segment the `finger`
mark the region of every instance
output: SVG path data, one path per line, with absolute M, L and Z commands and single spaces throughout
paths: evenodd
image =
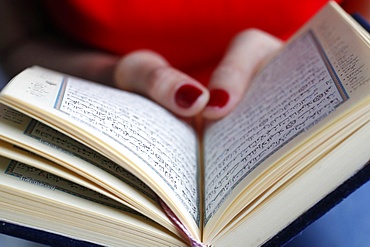
M 256 29 L 249 29 L 239 34 L 232 42 L 224 58 L 214 72 L 208 87 L 210 94 L 210 99 L 208 104 L 203 113 L 203 117 L 207 119 L 216 119 L 224 117 L 234 109 L 241 100 L 253 76 L 263 62 L 278 50 L 282 45 L 282 41 L 266 33 Z
M 158 54 L 151 51 L 144 50 L 131 53 L 122 58 L 117 65 L 114 76 L 117 87 L 122 89 L 139 93 L 155 101 L 174 113 L 184 117 L 189 117 L 194 116 L 201 112 L 207 104 L 209 97 L 208 90 L 202 84 L 176 69 L 170 66 L 166 60 Z

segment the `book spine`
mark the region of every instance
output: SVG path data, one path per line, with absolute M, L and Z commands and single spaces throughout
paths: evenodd
M 195 239 L 192 235 L 187 229 L 181 222 L 168 206 L 159 198 L 158 199 L 159 203 L 163 209 L 165 213 L 169 218 L 175 225 L 178 230 L 188 239 L 189 243 L 192 247 L 206 247 L 208 246 L 204 244 Z

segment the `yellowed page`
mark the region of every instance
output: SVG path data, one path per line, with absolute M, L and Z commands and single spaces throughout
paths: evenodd
M 368 142 L 370 135 L 370 124 L 369 122 L 343 142 L 336 146 L 326 155 L 321 156 L 320 159 L 310 163 L 310 166 L 298 173 L 289 182 L 281 184 L 277 191 L 260 202 L 259 207 L 255 209 L 252 213 L 242 214 L 243 219 L 228 227 L 227 231 L 223 232 L 212 241 L 213 246 L 236 246 L 243 245 L 247 242 L 251 246 L 259 246 L 275 235 L 322 199 L 326 195 L 334 190 L 345 181 L 350 178 L 358 171 L 369 161 Z
M 341 138 L 337 142 L 344 140 L 368 120 L 370 99 L 370 52 L 368 43 L 364 43 L 363 32 L 355 35 L 354 28 L 336 10 L 336 4 L 331 4 L 302 29 L 264 69 L 257 75 L 244 100 L 234 112 L 222 120 L 207 126 L 205 136 L 205 238 L 208 245 L 228 225 L 238 224 L 242 217 L 241 212 L 258 208 L 262 198 L 266 198 L 278 188 L 275 184 L 288 179 L 311 163 L 307 160 L 303 162 L 305 156 L 314 151 L 317 158 L 321 154 L 317 146 L 335 137 Z M 321 134 L 321 137 L 312 138 L 333 123 L 339 124 L 333 129 L 328 128 L 330 135 Z M 338 132 L 349 124 L 347 131 Z M 303 146 L 311 137 L 311 144 Z M 348 119 L 341 119 L 346 114 Z
M 90 181 L 71 171 L 63 167 L 40 156 L 20 148 L 0 140 L 0 156 L 20 162 L 49 173 L 63 178 L 72 182 L 88 188 L 106 196 L 111 196 L 113 195 Z M 117 197 L 116 200 L 120 200 Z
M 197 146 L 197 137 L 192 127 L 181 121 L 161 107 L 140 96 L 101 85 L 46 70 L 38 67 L 34 67 L 23 72 L 13 79 L 3 90 L 0 95 L 0 101 L 47 124 L 52 126 L 97 151 L 121 166 L 147 184 L 175 213 L 181 221 L 188 227 L 190 231 L 199 241 L 200 237 L 199 222 L 199 195 L 198 180 L 199 172 Z
M 139 212 L 143 211 L 140 207 L 140 209 L 134 207 L 127 202 L 123 200 L 128 196 L 132 196 L 136 197 L 139 193 L 135 193 L 135 195 L 128 193 L 122 196 L 118 196 L 109 191 L 109 186 L 107 190 L 87 179 L 62 166 L 50 161 L 41 156 L 16 146 L 10 144 L 0 140 L 0 156 L 1 156 L 23 163 L 32 167 L 36 170 L 40 170 L 40 174 L 45 172 L 48 174 L 44 176 L 57 176 L 79 185 L 95 191 L 101 194 L 127 206 L 129 206 Z M 156 219 L 155 221 L 162 223 L 162 225 L 166 225 L 171 231 L 177 232 L 173 225 L 167 222 L 167 218 L 159 209 L 160 215 L 163 219 L 159 220 L 155 209 L 153 209 L 155 202 L 151 201 L 144 201 L 150 205 L 146 205 L 149 209 L 144 210 L 143 214 L 147 213 L 146 214 Z M 152 193 L 149 189 L 146 193 Z M 127 187 L 132 190 L 134 188 Z M 147 188 L 141 188 L 144 190 Z M 147 198 L 144 200 L 148 200 Z
M 173 245 L 185 246 L 174 234 L 133 210 L 92 190 L 59 177 L 13 160 L 0 157 L 0 208 L 0 219 L 7 221 L 55 233 L 104 245 L 115 246 L 130 246 L 134 243 L 144 245 L 160 245 L 164 246 Z
M 134 176 L 123 169 L 113 162 L 94 151 L 63 134 L 6 106 L 0 106 L 0 128 L 5 131 L 0 133 L 0 138 L 46 158 L 68 169 L 72 172 L 70 176 L 75 173 L 83 177 L 96 187 L 103 189 L 113 197 L 119 201 L 152 219 L 174 232 L 178 232 L 157 202 L 157 198 L 154 192 Z M 21 156 L 15 157 L 6 156 L 18 160 Z M 63 177 L 68 178 L 64 171 Z M 26 159 L 22 161 L 29 164 Z M 38 167 L 42 169 L 47 167 Z

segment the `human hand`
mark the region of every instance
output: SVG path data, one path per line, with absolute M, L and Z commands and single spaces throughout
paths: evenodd
M 120 59 L 115 69 L 114 76 L 115 86 L 121 89 L 135 92 L 143 95 L 151 99 L 178 115 L 184 117 L 191 117 L 200 113 L 205 107 L 209 99 L 209 92 L 202 84 L 184 73 L 174 68 L 160 55 L 150 50 L 140 50 L 128 54 Z
M 119 61 L 114 74 L 114 80 L 117 87 L 124 90 L 133 91 L 144 95 L 155 101 L 176 114 L 183 117 L 191 117 L 200 114 L 206 119 L 218 119 L 227 115 L 235 108 L 242 98 L 253 76 L 261 64 L 281 47 L 282 42 L 276 38 L 264 32 L 254 29 L 250 29 L 239 34 L 232 42 L 224 58 L 214 72 L 207 89 L 199 82 L 178 70 L 170 66 L 166 60 L 157 53 L 147 50 L 136 51 L 126 55 Z
M 230 113 L 238 104 L 241 100 L 247 89 L 254 75 L 266 61 L 282 47 L 283 42 L 275 37 L 267 33 L 257 29 L 247 29 L 237 35 L 231 43 L 229 48 L 224 57 L 214 72 L 208 87 L 210 94 L 210 99 L 202 114 L 205 119 L 218 119 L 223 117 Z

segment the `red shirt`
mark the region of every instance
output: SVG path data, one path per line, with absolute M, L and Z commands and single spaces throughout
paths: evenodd
M 202 81 L 206 80 L 208 74 L 221 59 L 231 39 L 242 30 L 252 27 L 261 29 L 283 39 L 287 38 L 293 33 L 328 1 L 326 0 L 288 0 L 284 1 L 262 0 L 255 1 L 241 0 L 107 0 L 64 0 L 62 1 L 45 1 L 50 14 L 57 26 L 70 36 L 85 44 L 117 54 L 123 55 L 137 49 L 151 49 L 163 55 L 172 65 Z

